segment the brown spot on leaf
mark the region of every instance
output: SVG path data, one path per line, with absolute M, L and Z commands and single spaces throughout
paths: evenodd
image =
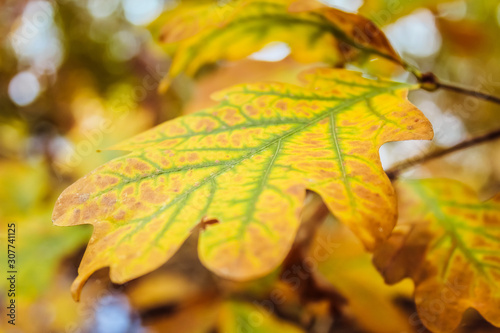
M 258 114 L 258 110 L 252 105 L 246 105 L 245 107 L 245 111 L 246 110 L 248 115 L 252 116 L 256 116 Z
M 287 103 L 286 103 L 283 101 L 278 101 L 280 102 L 276 103 L 276 107 L 279 109 L 283 110 L 283 111 L 287 110 L 288 106 Z
M 199 159 L 199 155 L 196 153 L 190 153 L 188 156 L 188 161 L 191 162 L 197 161 Z

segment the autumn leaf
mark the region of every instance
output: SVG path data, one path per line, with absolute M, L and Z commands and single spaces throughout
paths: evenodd
M 229 15 L 230 16 L 235 9 L 236 2 L 229 2 L 222 5 L 218 3 L 210 2 L 201 2 L 199 3 L 181 3 L 178 7 L 173 10 L 164 12 L 162 16 L 154 23 L 149 27 L 154 31 L 159 29 L 159 40 L 164 43 L 176 43 L 198 34 L 208 29 L 213 29 L 222 25 Z
M 396 187 L 400 203 L 400 220 L 393 234 L 385 244 L 375 252 L 374 262 L 388 283 L 394 283 L 406 277 L 412 278 L 415 283 L 415 301 L 421 321 L 431 330 L 437 332 L 450 332 L 459 325 L 463 312 L 471 307 L 477 309 L 484 318 L 496 326 L 500 325 L 500 195 L 486 202 L 479 202 L 476 193 L 457 181 L 441 179 L 398 182 Z
M 299 216 L 307 188 L 320 195 L 332 213 L 342 222 L 349 226 L 368 248 L 372 249 L 388 237 L 395 223 L 396 205 L 392 186 L 380 164 L 378 148 L 387 141 L 432 138 L 432 128 L 422 113 L 406 100 L 407 90 L 416 87 L 410 84 L 364 78 L 361 74 L 345 70 L 324 68 L 302 73 L 303 87 L 280 83 L 265 83 L 241 85 L 215 94 L 214 98 L 221 102 L 216 107 L 167 122 L 115 147 L 132 152 L 100 167 L 65 190 L 54 207 L 53 220 L 56 225 L 93 224 L 94 231 L 73 286 L 73 294 L 77 297 L 84 283 L 94 271 L 109 266 L 112 282 L 123 283 L 153 270 L 171 257 L 191 233 L 200 229 L 199 256 L 204 265 L 221 276 L 238 280 L 246 280 L 266 275 L 281 263 L 289 251 L 299 224 Z
M 244 58 L 261 49 L 269 43 L 278 41 L 286 43 L 290 46 L 292 55 L 297 61 L 307 63 L 322 62 L 334 65 L 339 65 L 356 59 L 361 60 L 361 56 L 378 56 L 398 63 L 402 61 L 391 46 L 382 32 L 370 21 L 360 16 L 324 6 L 315 6 L 310 4 L 311 1 L 271 0 L 258 1 L 254 0 L 248 0 L 231 3 L 226 9 L 219 9 L 204 5 L 194 8 L 191 13 L 183 7 L 178 16 L 166 25 L 161 35 L 164 41 L 182 41 L 177 45 L 169 73 L 163 82 L 159 90 L 165 90 L 173 78 L 182 73 L 193 77 L 202 66 L 221 60 L 238 60 Z
M 388 286 L 373 266 L 370 254 L 366 252 L 353 234 L 344 226 L 330 218 L 322 224 L 316 235 L 308 256 L 317 268 L 317 273 L 329 282 L 339 293 L 347 298 L 345 313 L 354 317 L 359 324 L 368 332 L 412 332 L 411 328 L 406 315 L 395 303 L 396 297 L 411 297 L 411 284 L 402 282 L 395 286 Z
M 186 105 L 182 114 L 189 114 L 199 110 L 214 106 L 216 103 L 211 97 L 213 93 L 237 84 L 254 83 L 264 81 L 277 81 L 291 83 L 299 83 L 297 79 L 298 74 L 307 69 L 306 66 L 298 64 L 290 58 L 277 62 L 265 62 L 246 59 L 219 67 L 216 72 L 205 75 L 196 81 L 196 94 Z

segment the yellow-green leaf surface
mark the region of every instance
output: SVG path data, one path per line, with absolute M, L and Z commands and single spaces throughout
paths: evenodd
M 375 254 L 374 262 L 389 284 L 410 276 L 415 282 L 415 300 L 420 318 L 425 326 L 436 332 L 450 332 L 459 325 L 463 312 L 470 307 L 477 309 L 484 318 L 496 326 L 500 326 L 500 195 L 486 202 L 480 202 L 474 192 L 459 182 L 443 179 L 399 182 L 396 188 L 400 204 L 400 222 L 389 239 Z
M 216 3 L 212 1 L 202 1 L 194 3 L 190 2 L 188 3 L 184 2 L 179 4 L 174 10 L 166 11 L 149 27 L 153 32 L 158 31 L 160 41 L 164 43 L 175 43 L 186 39 L 202 32 L 207 29 L 212 29 L 223 25 L 224 21 L 234 12 L 235 6 L 239 2 L 228 2 L 224 4 Z
M 179 16 L 172 21 L 176 24 L 167 24 L 162 35 L 166 41 L 176 41 L 185 37 L 186 39 L 179 43 L 168 75 L 163 83 L 164 90 L 173 78 L 182 73 L 193 77 L 203 65 L 222 60 L 237 60 L 248 56 L 272 42 L 285 42 L 290 46 L 293 57 L 298 61 L 307 63 L 322 62 L 333 64 L 340 64 L 358 59 L 360 55 L 376 55 L 400 64 L 400 59 L 383 34 L 372 22 L 358 15 L 323 6 L 319 8 L 304 1 L 278 0 L 245 0 L 229 4 L 227 10 L 217 9 L 204 5 L 200 8 L 195 7 L 190 14 L 183 8 Z M 194 15 L 200 15 L 198 20 L 193 19 Z
M 345 70 L 323 68 L 302 73 L 304 87 L 280 83 L 263 83 L 240 85 L 218 93 L 214 97 L 221 102 L 216 107 L 167 122 L 116 147 L 131 152 L 100 167 L 68 188 L 60 197 L 55 207 L 53 221 L 58 225 L 94 224 L 94 232 L 80 267 L 73 291 L 77 296 L 85 280 L 97 269 L 110 266 L 111 280 L 122 283 L 155 269 L 172 256 L 200 222 L 219 220 L 218 224 L 203 225 L 199 241 L 199 256 L 205 266 L 220 275 L 232 279 L 245 280 L 265 275 L 278 266 L 287 254 L 295 236 L 306 189 L 316 191 L 339 220 L 348 225 L 370 250 L 388 237 L 395 223 L 395 198 L 391 184 L 379 163 L 378 148 L 388 141 L 432 138 L 432 127 L 423 114 L 406 100 L 407 90 L 414 85 L 362 78 L 362 74 Z

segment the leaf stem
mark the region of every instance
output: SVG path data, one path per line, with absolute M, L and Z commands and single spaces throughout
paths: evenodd
M 500 138 L 500 128 L 484 135 L 475 137 L 464 141 L 454 146 L 448 148 L 436 150 L 428 154 L 403 161 L 397 164 L 386 171 L 388 177 L 392 180 L 397 179 L 402 172 L 416 165 L 424 163 L 429 161 L 449 154 L 460 150 L 465 149 L 478 144 L 490 141 Z

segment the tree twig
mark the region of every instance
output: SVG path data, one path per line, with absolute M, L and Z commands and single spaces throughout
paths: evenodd
M 446 83 L 442 83 L 433 73 L 429 73 L 421 74 L 417 72 L 413 72 L 419 81 L 422 89 L 429 91 L 434 91 L 438 89 L 443 89 L 466 95 L 474 97 L 495 103 L 500 105 L 500 98 L 495 96 L 476 91 Z
M 426 162 L 449 154 L 472 146 L 482 143 L 494 140 L 500 137 L 500 129 L 487 133 L 487 134 L 469 139 L 449 148 L 444 149 L 440 149 L 425 155 L 403 161 L 397 164 L 386 171 L 387 174 L 391 180 L 396 179 L 400 174 L 402 172 L 416 165 L 421 164 Z
M 498 104 L 500 104 L 500 98 L 495 96 L 489 95 L 481 92 L 469 90 L 468 89 L 448 84 L 440 83 L 439 84 L 439 88 L 440 88 L 444 89 L 471 96 L 488 101 Z

